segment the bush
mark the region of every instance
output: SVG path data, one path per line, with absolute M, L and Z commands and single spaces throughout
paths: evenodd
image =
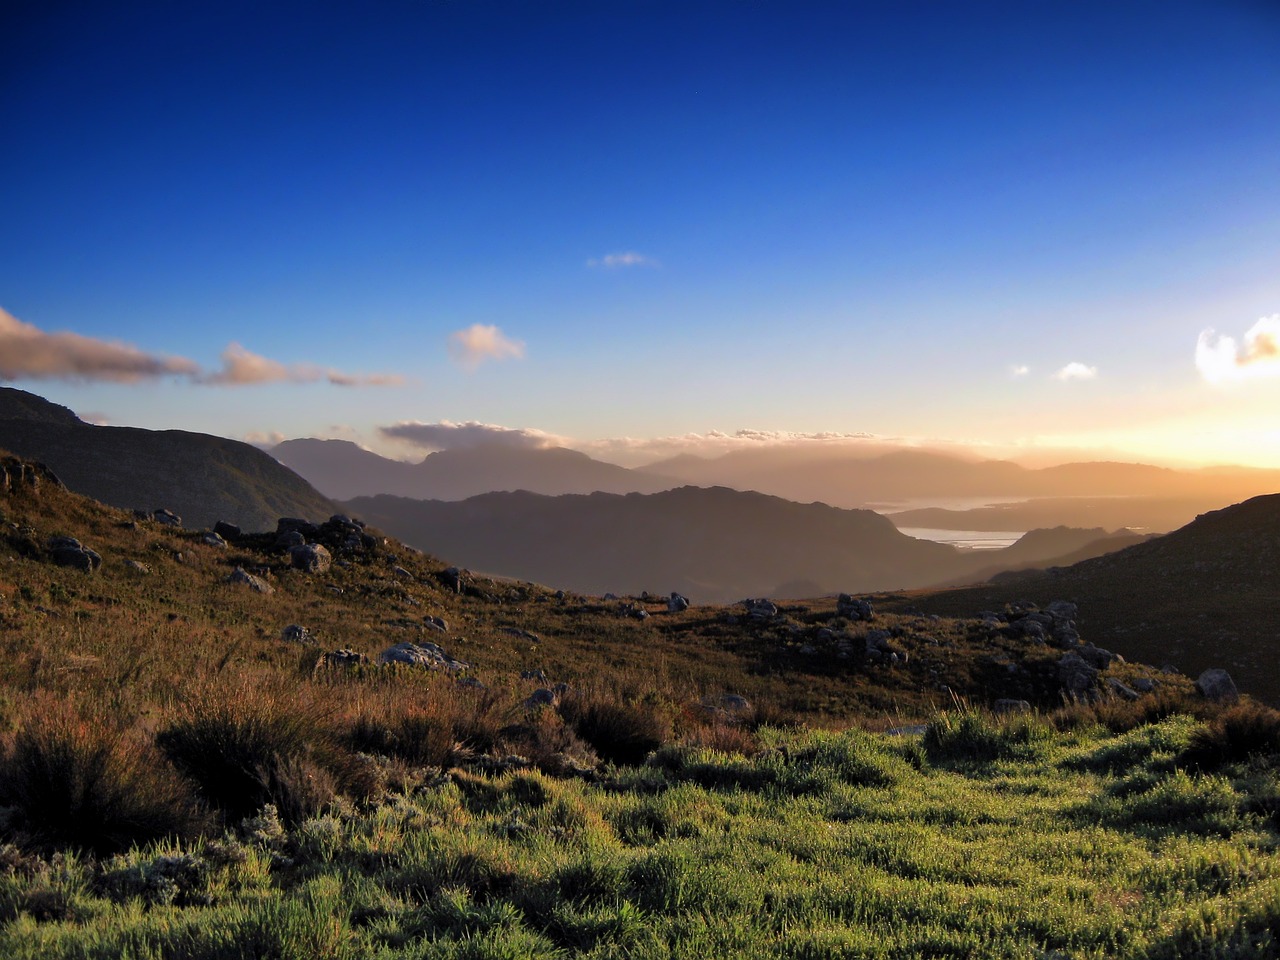
M 100 719 L 84 720 L 63 713 L 30 721 L 15 735 L 0 765 L 0 804 L 15 808 L 17 833 L 24 844 L 44 849 L 74 848 L 102 855 L 168 837 L 189 835 L 203 825 L 189 791 L 140 735 L 114 729 Z
M 565 721 L 602 759 L 621 765 L 637 765 L 643 763 L 648 755 L 672 738 L 671 718 L 656 705 L 647 703 L 625 703 L 611 697 L 601 696 L 572 695 L 563 699 L 558 710 Z
M 1229 707 L 1212 720 L 1195 731 L 1187 748 L 1180 759 L 1186 764 L 1204 769 L 1214 769 L 1226 764 L 1243 761 L 1253 756 L 1270 756 L 1280 753 L 1280 712 L 1253 702 L 1242 702 Z
M 1024 717 L 1016 717 L 1002 723 L 976 711 L 967 711 L 957 714 L 943 713 L 929 724 L 921 741 L 931 762 L 988 762 L 1001 759 L 1030 759 L 1036 757 L 1052 735 L 1048 726 L 1036 720 Z
M 275 805 L 285 823 L 296 823 L 316 813 L 333 798 L 337 785 L 331 769 L 343 765 L 317 712 L 303 704 L 283 704 L 262 694 L 215 704 L 206 700 L 187 709 L 186 715 L 159 733 L 155 741 L 180 771 L 195 781 L 206 800 L 235 820 L 249 817 L 268 803 Z

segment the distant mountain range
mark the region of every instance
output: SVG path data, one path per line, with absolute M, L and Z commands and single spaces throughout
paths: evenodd
M 161 506 L 176 512 L 188 527 L 210 527 L 220 518 L 249 530 L 272 529 L 280 516 L 326 517 L 337 511 L 333 503 L 266 453 L 246 443 L 187 431 L 155 431 L 125 427 L 96 426 L 81 421 L 72 411 L 32 394 L 11 388 L 0 388 L 0 448 L 19 456 L 45 463 L 70 489 L 116 507 L 152 510 Z
M 650 493 L 680 485 L 678 481 L 655 474 L 644 473 L 594 459 L 582 453 L 565 448 L 515 448 L 494 443 L 434 452 L 415 464 L 382 457 L 345 440 L 296 439 L 283 442 L 270 450 L 272 456 L 304 477 L 325 494 L 339 500 L 384 494 L 422 499 L 459 500 L 489 492 L 522 490 L 553 495 L 569 493 Z
M 1095 554 L 1115 547 L 1104 531 L 1041 530 L 1004 551 L 964 553 L 951 546 L 904 536 L 885 518 L 871 511 L 838 509 L 821 504 L 799 504 L 768 495 L 717 488 L 684 487 L 655 494 L 542 496 L 526 492 L 487 494 L 457 502 L 379 496 L 349 500 L 344 508 L 406 543 L 491 575 L 503 575 L 591 594 L 679 591 L 698 602 L 728 602 L 749 596 L 806 597 L 841 591 L 870 591 L 921 586 L 960 579 L 973 580 L 978 571 L 1044 562 L 1091 544 Z
M 1004 603 L 1026 598 L 1043 603 L 1058 597 L 1072 600 L 1079 604 L 1079 626 L 1085 638 L 1133 659 L 1172 664 L 1192 675 L 1211 666 L 1227 667 L 1243 689 L 1280 703 L 1280 547 L 1280 498 L 1279 494 L 1259 497 L 1206 514 L 1175 532 L 1055 571 L 1021 575 L 976 587 L 908 598 L 911 605 L 936 613 L 999 607 Z

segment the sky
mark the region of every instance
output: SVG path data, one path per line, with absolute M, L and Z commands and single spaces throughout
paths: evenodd
M 620 463 L 769 442 L 883 442 L 949 446 L 1027 460 L 1081 456 L 1280 467 L 1280 5 L 1271 0 L 934 2 L 381 0 L 375 3 L 156 3 L 11 0 L 0 7 L 0 382 L 42 395 L 100 423 L 193 430 L 255 441 L 304 436 L 341 437 L 399 457 L 491 436 L 561 442 Z

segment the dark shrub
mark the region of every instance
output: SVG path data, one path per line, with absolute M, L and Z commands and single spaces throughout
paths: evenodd
M 1216 717 L 1195 731 L 1180 760 L 1186 764 L 1204 769 L 1211 769 L 1230 763 L 1243 761 L 1252 756 L 1269 756 L 1280 753 L 1280 711 L 1247 701 L 1228 707 Z
M 30 722 L 15 736 L 0 765 L 0 804 L 15 808 L 17 833 L 26 844 L 41 848 L 73 848 L 103 855 L 166 837 L 188 835 L 202 825 L 189 791 L 141 736 L 117 730 L 102 722 L 88 722 L 60 714 Z
M 610 698 L 599 696 L 576 695 L 567 697 L 560 703 L 559 712 L 567 724 L 603 759 L 621 765 L 636 765 L 644 762 L 647 756 L 672 738 L 671 718 L 658 706 L 646 703 L 629 704 Z

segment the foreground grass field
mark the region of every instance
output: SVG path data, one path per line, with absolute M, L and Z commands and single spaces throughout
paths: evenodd
M 269 809 L 218 839 L 154 845 L 97 861 L 64 854 L 41 860 L 7 848 L 0 886 L 0 955 L 16 958 L 205 958 L 864 957 L 1273 957 L 1280 948 L 1280 860 L 1276 855 L 1280 786 L 1273 760 L 1205 755 L 1207 725 L 1180 715 L 1115 735 L 1096 725 L 1062 733 L 1029 718 L 1000 725 L 975 713 L 936 718 L 924 735 L 759 731 L 760 750 L 749 757 L 690 744 L 665 747 L 638 768 L 605 768 L 594 779 L 554 779 L 530 769 L 488 774 L 458 771 L 423 778 L 361 811 L 341 804 L 285 830 Z

